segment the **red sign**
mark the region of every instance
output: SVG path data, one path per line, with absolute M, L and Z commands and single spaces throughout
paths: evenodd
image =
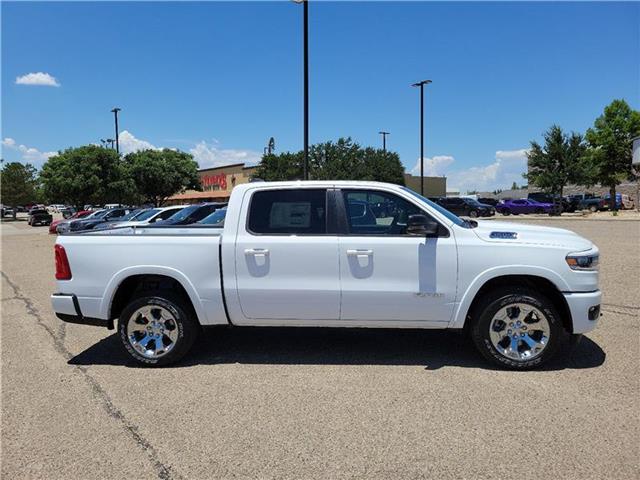
M 220 187 L 220 189 L 225 190 L 227 189 L 227 183 L 226 174 L 221 173 L 216 175 L 206 175 L 201 178 L 201 182 L 203 187 L 210 187 L 216 185 Z

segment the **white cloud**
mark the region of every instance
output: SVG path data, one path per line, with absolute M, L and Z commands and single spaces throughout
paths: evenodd
M 424 168 L 425 176 L 440 176 L 445 175 L 447 179 L 447 188 L 458 189 L 462 192 L 474 190 L 481 191 L 492 191 L 498 188 L 509 189 L 514 181 L 521 186 L 525 181 L 521 175 L 527 171 L 527 149 L 506 151 L 497 151 L 494 160 L 488 164 L 462 169 L 448 168 L 455 164 L 455 157 L 444 155 L 431 158 L 425 158 Z M 419 161 L 412 171 L 413 174 L 419 173 Z
M 33 147 L 29 147 L 23 144 L 19 144 L 12 138 L 7 137 L 2 140 L 2 146 L 7 149 L 16 151 L 20 153 L 22 161 L 34 164 L 36 167 L 40 167 L 48 158 L 57 154 L 57 152 L 51 151 L 47 152 L 43 152 Z
M 230 164 L 243 163 L 247 165 L 254 165 L 260 162 L 261 158 L 261 154 L 257 152 L 249 150 L 227 149 L 220 149 L 217 142 L 209 143 L 202 141 L 189 150 L 201 168 L 208 168 L 226 165 Z
M 41 72 L 34 73 L 29 73 L 25 75 L 16 77 L 15 83 L 21 85 L 44 86 L 60 87 L 60 83 L 51 75 L 47 73 Z
M 444 175 L 447 167 L 455 161 L 454 157 L 447 155 L 443 155 L 439 156 L 435 156 L 431 158 L 424 158 L 424 176 L 440 176 Z M 411 173 L 418 176 L 420 172 L 420 159 L 418 159 L 416 165 L 412 170 Z
M 151 149 L 157 150 L 159 149 L 146 140 L 142 140 L 137 138 L 127 130 L 125 130 L 119 133 L 119 144 L 120 152 L 125 155 L 134 152 L 142 150 Z

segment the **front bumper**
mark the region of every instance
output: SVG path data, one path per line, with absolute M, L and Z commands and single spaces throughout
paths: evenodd
M 105 327 L 109 329 L 114 329 L 113 321 L 83 316 L 77 297 L 73 294 L 68 294 L 56 293 L 51 295 L 52 307 L 57 317 L 65 322 L 88 325 Z
M 579 334 L 586 333 L 592 330 L 596 327 L 599 320 L 602 295 L 601 291 L 598 290 L 593 292 L 582 292 L 578 293 L 566 292 L 563 293 L 571 314 L 573 325 L 573 333 Z

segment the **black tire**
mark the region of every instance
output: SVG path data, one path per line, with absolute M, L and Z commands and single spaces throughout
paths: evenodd
M 511 213 L 509 209 L 504 209 L 503 208 L 502 213 L 504 216 L 509 216 Z
M 538 367 L 553 357 L 565 336 L 565 332 L 559 314 L 551 301 L 544 295 L 532 289 L 523 287 L 507 287 L 490 292 L 474 309 L 471 316 L 472 322 L 470 330 L 471 337 L 476 347 L 483 356 L 492 363 L 506 369 L 519 370 L 525 370 Z M 491 341 L 490 334 L 491 322 L 500 309 L 515 303 L 531 305 L 541 312 L 546 318 L 550 331 L 546 345 L 538 355 L 529 360 L 524 359 L 520 360 L 509 358 L 498 351 Z
M 598 211 L 598 207 L 597 207 L 593 205 L 589 207 L 590 212 L 594 213 Z
M 469 212 L 469 216 L 472 218 L 477 218 L 479 215 L 477 210 L 472 210 Z
M 201 329 L 193 313 L 189 301 L 171 291 L 164 290 L 142 292 L 133 299 L 123 310 L 119 318 L 118 325 L 119 336 L 124 349 L 130 357 L 134 359 L 139 365 L 156 367 L 169 365 L 180 360 L 188 353 L 198 336 Z M 157 306 L 168 310 L 174 317 L 177 330 L 177 339 L 171 350 L 161 356 L 153 358 L 143 355 L 134 348 L 128 338 L 127 325 L 131 316 L 139 309 L 146 306 Z

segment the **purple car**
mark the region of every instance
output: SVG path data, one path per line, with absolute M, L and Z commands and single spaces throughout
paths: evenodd
M 553 209 L 553 205 L 549 203 L 543 203 L 527 199 L 517 199 L 515 200 L 504 200 L 496 206 L 496 210 L 504 215 L 516 214 L 543 213 L 551 213 Z

